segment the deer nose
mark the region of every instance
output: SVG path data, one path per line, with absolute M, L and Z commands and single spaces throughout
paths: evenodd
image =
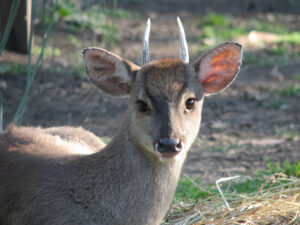
M 180 140 L 172 138 L 162 138 L 155 144 L 155 148 L 157 152 L 165 157 L 172 157 L 178 154 L 183 148 L 183 144 Z

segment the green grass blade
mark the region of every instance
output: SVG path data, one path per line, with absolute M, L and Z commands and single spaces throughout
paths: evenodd
M 19 104 L 15 114 L 12 121 L 15 124 L 19 126 L 21 123 L 26 109 L 27 99 L 28 95 L 34 79 L 35 79 L 40 63 L 43 57 L 45 48 L 48 40 L 51 29 L 55 21 L 54 16 L 55 11 L 57 4 L 57 0 L 53 9 L 52 8 L 51 16 L 51 20 L 48 26 L 44 36 L 43 43 L 41 48 L 41 52 L 36 63 L 33 68 L 32 70 L 31 65 L 31 59 L 32 39 L 33 27 L 33 23 L 31 23 L 31 32 L 30 36 L 29 53 L 28 67 L 27 74 L 26 85 L 24 93 L 22 98 Z M 34 21 L 34 13 L 32 10 L 32 20 L 30 21 Z M 34 5 L 34 0 L 33 0 L 33 4 L 31 5 Z

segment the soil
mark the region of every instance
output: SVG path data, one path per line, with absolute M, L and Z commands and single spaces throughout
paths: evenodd
M 219 178 L 238 174 L 242 174 L 246 176 L 254 174 L 257 170 L 266 168 L 266 161 L 277 162 L 300 162 L 300 95 L 296 94 L 292 96 L 284 97 L 279 97 L 279 91 L 288 86 L 299 82 L 292 77 L 300 72 L 300 62 L 294 61 L 286 65 L 261 65 L 259 61 L 255 64 L 249 64 L 245 62 L 236 81 L 230 87 L 220 94 L 208 97 L 205 101 L 203 112 L 201 130 L 189 154 L 184 167 L 184 173 L 211 183 Z M 23 125 L 48 127 L 62 125 L 81 126 L 93 132 L 102 137 L 112 137 L 117 130 L 128 104 L 128 99 L 117 99 L 108 97 L 98 92 L 89 82 L 86 77 L 78 76 L 78 71 L 74 70 L 74 66 L 79 67 L 78 60 L 82 48 L 92 46 L 105 47 L 92 32 L 77 34 L 80 43 L 75 46 L 68 41 L 68 33 L 63 25 L 58 24 L 54 29 L 48 44 L 60 49 L 61 55 L 44 61 L 43 66 L 33 84 L 28 100 L 27 109 L 22 122 Z M 151 59 L 179 56 L 178 35 L 176 17 L 180 16 L 183 22 L 188 36 L 198 35 L 198 31 L 194 25 L 199 16 L 207 12 L 216 12 L 234 15 L 243 19 L 259 16 L 263 13 L 272 13 L 278 15 L 286 25 L 295 29 L 296 9 L 283 1 L 235 1 L 229 4 L 219 0 L 201 1 L 192 0 L 188 1 L 172 0 L 157 1 L 142 1 L 138 4 L 130 3 L 119 3 L 120 7 L 141 13 L 141 18 L 127 19 L 115 19 L 115 24 L 119 30 L 120 41 L 113 45 L 111 51 L 137 63 L 141 63 L 141 40 L 147 16 L 152 19 L 150 42 Z M 4 128 L 9 124 L 24 91 L 26 78 L 24 74 L 16 75 L 7 73 L 0 76 L 0 86 L 2 90 L 4 105 Z M 5 52 L 0 62 L 26 61 L 26 57 Z M 198 43 L 192 43 L 190 58 L 194 59 L 200 55 L 199 51 L 192 49 Z M 35 42 L 39 43 L 41 37 L 37 35 Z

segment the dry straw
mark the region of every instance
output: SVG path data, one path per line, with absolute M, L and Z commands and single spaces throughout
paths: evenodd
M 283 174 L 277 174 L 266 179 L 266 183 L 272 184 L 270 188 L 265 189 L 263 184 L 259 192 L 241 195 L 242 194 L 225 194 L 230 205 L 230 209 L 225 205 L 221 196 L 214 196 L 197 202 L 192 204 L 178 204 L 171 206 L 165 222 L 164 224 L 189 225 L 193 224 L 198 225 L 210 224 L 213 225 L 225 225 L 229 224 L 246 225 L 255 225 L 278 224 L 282 225 L 289 224 L 293 225 L 300 224 L 300 179 L 294 178 L 288 178 Z M 282 184 L 280 185 L 272 185 L 278 183 L 279 180 Z

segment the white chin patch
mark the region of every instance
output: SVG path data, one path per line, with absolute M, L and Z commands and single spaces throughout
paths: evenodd
M 182 160 L 183 154 L 183 149 L 182 151 L 178 153 L 175 157 L 175 160 L 178 161 Z

